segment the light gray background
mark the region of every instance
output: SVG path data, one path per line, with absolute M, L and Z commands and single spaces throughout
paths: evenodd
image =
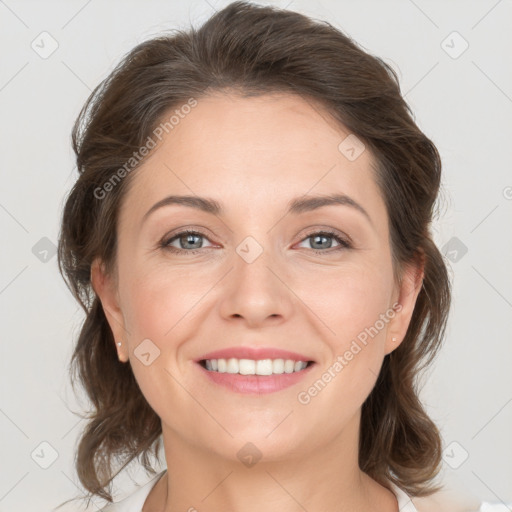
M 512 310 L 511 231 L 512 197 L 511 146 L 512 82 L 511 57 L 512 39 L 512 3 L 508 1 L 381 1 L 288 0 L 272 2 L 327 21 L 345 31 L 370 52 L 382 57 L 398 71 L 402 89 L 419 125 L 439 148 L 444 164 L 444 190 L 441 220 L 434 225 L 436 241 L 445 250 L 454 278 L 454 302 L 445 346 L 433 370 L 425 377 L 422 396 L 431 415 L 440 424 L 446 448 L 443 478 L 490 502 L 512 502 Z M 56 245 L 63 199 L 77 177 L 70 145 L 71 126 L 90 91 L 135 44 L 167 28 L 197 25 L 229 2 L 209 0 L 133 2 L 88 0 L 52 2 L 0 0 L 0 144 L 2 251 L 0 255 L 1 366 L 0 437 L 1 448 L 0 511 L 48 510 L 82 491 L 73 467 L 75 443 L 85 423 L 70 412 L 81 410 L 68 382 L 67 367 L 82 315 L 59 275 L 52 246 Z M 118 499 L 133 490 L 135 483 L 144 483 L 149 478 L 136 468 L 115 482 Z M 59 44 L 54 53 L 44 59 L 30 46 L 50 50 L 51 42 L 45 31 Z M 465 40 L 470 45 L 460 56 Z M 98 500 L 92 511 L 104 504 Z

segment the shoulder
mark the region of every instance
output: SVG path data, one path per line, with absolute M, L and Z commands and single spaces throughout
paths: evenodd
M 495 509 L 483 509 L 483 503 L 478 498 L 458 490 L 445 489 L 426 497 L 413 497 L 411 500 L 415 506 L 418 512 L 484 512 L 488 511 L 491 512 Z
M 498 512 L 498 509 L 492 508 L 484 508 L 488 504 L 484 503 L 464 487 L 460 487 L 460 483 L 454 486 L 453 482 L 450 483 L 445 481 L 439 491 L 428 496 L 422 497 L 410 496 L 400 487 L 389 480 L 390 489 L 394 491 L 397 498 L 400 511 L 407 512 Z
M 121 501 L 109 504 L 100 510 L 100 512 L 141 512 L 145 502 L 151 490 L 156 484 L 158 480 L 162 477 L 166 470 L 165 470 L 155 476 L 145 484 L 139 487 L 132 493 L 121 500 Z

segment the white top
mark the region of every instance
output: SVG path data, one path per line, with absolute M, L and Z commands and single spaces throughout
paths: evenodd
M 412 502 L 410 497 L 400 488 L 392 482 L 389 482 L 390 486 L 391 486 L 392 490 L 397 498 L 399 511 L 402 512 L 418 512 L 416 508 Z
M 152 478 L 149 482 L 142 486 L 129 496 L 119 502 L 108 505 L 101 510 L 101 512 L 141 512 L 144 504 L 151 490 L 166 471 L 166 469 Z M 401 489 L 392 483 L 390 482 L 392 488 L 397 498 L 400 512 L 418 512 L 408 495 Z

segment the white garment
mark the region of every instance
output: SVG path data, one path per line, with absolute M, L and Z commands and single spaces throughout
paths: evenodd
M 153 478 L 146 484 L 142 486 L 129 496 L 119 502 L 108 505 L 101 510 L 101 512 L 141 512 L 144 504 L 151 490 L 156 484 L 161 477 L 165 474 L 166 470 L 164 470 Z M 397 498 L 400 512 L 418 512 L 407 494 L 402 489 L 391 483 L 394 492 Z
M 418 512 L 416 508 L 412 502 L 409 496 L 400 488 L 392 482 L 389 482 L 390 486 L 391 486 L 392 490 L 397 498 L 399 511 L 402 512 Z
M 149 482 L 142 486 L 133 493 L 119 502 L 110 504 L 103 508 L 102 508 L 100 512 L 141 512 L 144 504 L 151 490 L 156 484 L 159 479 L 167 472 L 164 470 L 154 477 Z

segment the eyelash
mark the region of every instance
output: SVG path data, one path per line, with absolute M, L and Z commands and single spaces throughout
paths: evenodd
M 184 253 L 193 255 L 199 253 L 206 248 L 203 248 L 190 250 L 180 249 L 170 246 L 170 243 L 184 235 L 195 235 L 209 239 L 204 233 L 193 230 L 184 230 L 174 235 L 173 237 L 167 239 L 163 238 L 158 247 L 175 254 L 182 254 Z M 352 247 L 351 243 L 343 238 L 334 231 L 326 229 L 326 230 L 312 232 L 305 236 L 300 242 L 318 235 L 323 235 L 334 238 L 340 245 L 334 249 L 330 248 L 325 250 L 310 249 L 316 254 L 332 253 L 344 249 L 351 249 Z

